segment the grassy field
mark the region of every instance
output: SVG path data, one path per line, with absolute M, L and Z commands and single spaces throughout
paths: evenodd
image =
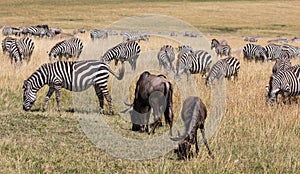
M 55 43 L 62 39 L 45 39 L 33 38 L 36 45 L 31 62 L 27 65 L 17 68 L 10 64 L 8 56 L 1 53 L 0 69 L 0 156 L 0 173 L 296 173 L 300 171 L 299 152 L 300 132 L 300 115 L 299 104 L 281 105 L 270 107 L 265 104 L 265 87 L 269 80 L 273 62 L 261 63 L 249 63 L 242 60 L 241 49 L 247 43 L 243 41 L 242 35 L 258 36 L 258 44 L 266 45 L 268 40 L 283 36 L 290 38 L 300 35 L 299 24 L 299 1 L 260 1 L 176 2 L 165 1 L 161 2 L 149 1 L 145 2 L 135 1 L 104 1 L 100 3 L 94 0 L 80 1 L 47 1 L 43 0 L 35 1 L 0 1 L 1 12 L 0 19 L 2 26 L 24 26 L 45 23 L 52 27 L 61 27 L 64 32 L 71 32 L 75 29 L 82 28 L 89 29 L 105 27 L 123 18 L 146 13 L 172 16 L 193 25 L 200 31 L 206 34 L 212 34 L 206 39 L 226 39 L 232 47 L 233 55 L 241 61 L 241 68 L 238 82 L 226 81 L 226 107 L 225 112 L 217 131 L 209 140 L 209 145 L 216 159 L 212 160 L 208 157 L 205 147 L 201 143 L 199 156 L 189 161 L 179 161 L 173 150 L 157 158 L 145 160 L 130 160 L 122 158 L 115 158 L 96 146 L 83 129 L 80 119 L 74 111 L 74 94 L 68 91 L 62 90 L 62 100 L 63 112 L 57 113 L 56 108 L 55 96 L 51 99 L 46 112 L 40 112 L 47 90 L 47 86 L 40 90 L 32 112 L 26 112 L 22 110 L 23 98 L 22 82 L 42 64 L 49 61 L 47 53 Z M 151 37 L 149 42 L 141 42 L 142 52 L 149 52 L 148 56 L 142 55 L 139 60 L 139 71 L 151 69 L 155 74 L 159 72 L 155 54 L 162 44 L 171 44 L 176 46 L 180 43 L 173 40 L 157 37 Z M 120 115 L 115 115 L 111 117 L 105 115 L 99 117 L 118 133 L 125 137 L 147 140 L 160 136 L 163 132 L 169 130 L 166 126 L 158 129 L 157 134 L 153 136 L 129 131 L 131 125 Z M 101 41 L 92 44 L 88 33 L 76 36 L 83 40 L 85 46 L 89 45 L 89 50 L 85 50 L 82 56 L 92 59 L 97 59 L 108 48 L 119 41 L 117 37 L 107 44 Z M 212 107 L 211 103 L 210 88 L 204 86 L 204 81 L 199 76 L 195 76 L 197 91 L 209 109 Z M 174 109 L 178 120 L 181 102 L 179 90 L 179 86 L 175 85 Z M 112 95 L 114 108 L 118 112 L 124 108 L 120 106 L 123 101 L 118 92 Z M 97 103 L 96 96 L 84 94 L 94 94 L 92 89 L 81 95 L 89 98 L 91 109 L 96 108 Z M 134 73 L 128 70 L 125 75 L 125 79 L 131 77 L 137 79 Z M 300 59 L 293 59 L 292 64 L 300 64 Z M 128 90 L 132 91 L 134 87 L 133 81 Z M 111 80 L 110 84 L 117 83 Z M 184 83 L 185 76 L 181 79 Z M 111 91 L 116 91 L 112 86 Z

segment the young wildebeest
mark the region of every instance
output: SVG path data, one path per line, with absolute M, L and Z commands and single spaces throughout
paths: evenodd
M 190 149 L 192 144 L 195 144 L 196 154 L 200 153 L 199 152 L 199 149 L 197 139 L 197 130 L 200 128 L 204 144 L 208 150 L 208 154 L 213 158 L 214 158 L 209 148 L 206 137 L 205 136 L 205 130 L 204 128 L 205 120 L 207 116 L 207 110 L 205 106 L 199 97 L 190 96 L 184 101 L 181 113 L 181 117 L 185 125 L 185 130 L 184 134 L 176 138 L 170 138 L 175 141 L 179 141 L 178 157 L 181 159 L 188 159 L 191 157 L 191 153 Z
M 172 135 L 172 129 L 173 119 L 174 115 L 172 109 L 172 100 L 173 88 L 171 83 L 167 80 L 165 76 L 161 75 L 156 75 L 150 74 L 147 70 L 140 75 L 140 76 L 136 84 L 135 92 L 135 96 L 133 104 L 126 104 L 131 107 L 123 111 L 123 113 L 130 113 L 132 124 L 132 131 L 143 131 L 144 126 L 148 132 L 148 127 L 151 107 L 153 109 L 154 121 L 152 129 L 148 134 L 154 134 L 157 126 L 161 124 L 161 119 L 163 111 L 164 113 L 166 123 L 168 123 L 170 127 L 170 135 Z

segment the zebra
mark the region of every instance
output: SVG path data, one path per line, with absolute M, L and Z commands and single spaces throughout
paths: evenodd
M 16 36 L 20 36 L 21 32 L 22 31 L 18 28 L 14 27 L 5 27 L 2 29 L 2 33 L 4 36 L 15 35 Z
M 81 53 L 83 48 L 83 44 L 81 40 L 77 38 L 72 38 L 68 40 L 64 40 L 60 42 L 59 42 L 54 46 L 52 48 L 48 54 L 50 59 L 50 61 L 55 61 L 55 59 L 58 55 L 60 61 L 63 58 L 61 57 L 66 57 L 67 59 L 71 57 L 75 57 L 78 59 Z
M 276 59 L 276 61 L 272 69 L 272 73 L 275 74 L 276 74 L 281 71 L 283 71 L 291 67 L 292 67 L 292 65 L 290 59 L 286 58 L 280 58 Z
M 250 42 L 257 42 L 258 41 L 256 37 L 251 37 L 245 36 L 244 39 L 245 42 L 249 41 Z
M 115 64 L 116 65 L 117 65 L 119 60 L 120 61 L 123 63 L 125 61 L 129 61 L 129 62 L 133 71 L 134 70 L 136 69 L 136 62 L 141 50 L 139 45 L 137 42 L 133 41 L 128 41 L 130 42 L 123 42 L 113 47 L 106 51 L 100 59 L 102 61 L 109 64 L 114 58 Z
M 276 61 L 272 69 L 272 73 L 275 74 L 276 74 L 281 71 L 292 70 L 297 68 L 300 67 L 300 64 L 299 64 L 292 66 L 291 62 L 289 58 L 278 58 L 280 59 L 276 59 Z
M 223 44 L 225 45 L 218 43 L 220 42 L 216 39 L 212 39 L 211 44 L 211 49 L 215 48 L 215 51 L 218 56 L 222 57 L 223 55 L 226 56 L 230 56 L 231 52 L 231 47 L 227 44 Z
M 267 59 L 267 57 L 265 48 L 259 45 L 253 44 L 248 43 L 248 44 L 245 45 L 243 49 L 244 60 L 250 60 L 254 59 L 255 61 L 262 60 L 264 63 Z
M 163 45 L 158 53 L 157 58 L 159 62 L 160 70 L 161 70 L 163 66 L 164 68 L 167 72 L 171 72 L 169 71 L 174 70 L 173 63 L 174 59 L 175 61 L 175 57 L 174 48 L 170 45 L 164 45 L 164 47 Z
M 110 68 L 109 65 L 104 63 L 97 60 L 84 60 L 82 61 L 59 61 L 57 62 L 44 64 L 37 70 L 26 80 L 24 82 L 23 87 L 24 91 L 23 96 L 23 109 L 26 111 L 30 110 L 32 106 L 36 100 L 36 96 L 39 89 L 41 89 L 44 85 L 48 85 L 49 89 L 43 106 L 42 111 L 46 110 L 48 102 L 54 91 L 56 92 L 57 110 L 61 112 L 60 97 L 62 88 L 66 89 L 70 91 L 78 92 L 86 90 L 91 86 L 95 87 L 94 88 L 100 104 L 100 110 L 101 115 L 103 112 L 104 96 L 108 103 L 109 109 L 109 114 L 112 115 L 114 114 L 112 106 L 112 99 L 109 93 L 108 87 L 108 83 L 109 73 L 113 74 L 118 80 L 122 80 L 124 73 L 124 64 L 119 71 L 119 75 L 115 74 Z
M 281 45 L 273 44 L 275 43 L 271 43 L 266 46 L 265 45 L 266 55 L 268 60 L 274 60 L 278 58 L 289 58 L 290 56 L 287 52 L 282 50 L 281 47 Z
M 282 50 L 286 52 L 287 52 L 288 56 L 289 54 L 291 58 L 295 58 L 300 56 L 300 48 L 298 47 L 286 44 L 283 44 L 281 47 Z
M 90 35 L 90 36 L 92 40 L 99 39 L 107 39 L 108 37 L 108 31 L 104 30 L 93 29 L 95 30 L 91 30 Z
M 13 38 L 8 36 L 3 39 L 1 45 L 2 43 L 2 49 L 4 55 L 7 51 L 8 53 L 12 42 L 17 39 L 15 38 Z
M 207 71 L 208 72 L 209 71 L 211 63 L 212 63 L 212 59 L 211 55 L 207 52 L 202 50 L 194 51 L 190 50 L 185 48 L 186 49 L 181 50 L 182 53 L 179 52 L 178 57 L 176 64 L 176 69 L 174 79 L 175 81 L 179 81 L 180 80 L 180 76 L 184 71 L 187 75 L 187 81 L 189 78 L 190 74 L 193 74 L 202 73 L 202 77 L 204 77 Z
M 50 38 L 54 37 L 56 35 L 50 31 L 47 25 L 38 25 L 36 26 L 24 27 L 22 31 L 22 34 L 26 36 L 30 35 L 31 36 L 37 36 L 41 38 L 45 37 L 46 36 Z
M 266 86 L 267 95 L 266 96 L 266 102 L 269 103 L 276 103 L 277 101 L 278 94 L 281 94 L 283 98 L 283 102 L 286 103 L 286 100 L 288 97 L 289 101 L 291 97 L 295 97 L 299 95 L 300 95 L 300 66 L 298 66 L 298 67 L 284 71 L 281 71 L 276 74 L 273 74 L 270 78 L 269 82 L 269 86 Z
M 25 37 L 20 39 L 16 41 L 17 45 L 17 46 L 21 55 L 21 59 L 27 59 L 27 64 L 30 61 L 33 51 L 35 47 L 34 42 L 32 41 L 33 40 L 27 37 Z
M 234 76 L 234 80 L 237 80 L 238 76 L 238 73 L 240 68 L 240 64 L 239 60 L 234 57 L 226 57 L 228 58 L 221 59 L 216 62 L 212 67 L 206 79 L 205 85 L 206 83 L 207 87 L 209 85 L 213 85 L 213 82 L 215 78 L 219 79 L 223 79 L 224 77 L 229 79 L 230 78 L 233 76 Z
M 128 31 L 126 32 L 122 32 L 123 37 L 123 41 L 127 42 L 130 41 L 136 41 L 140 42 L 141 40 L 145 41 L 149 41 L 149 39 L 150 35 L 148 34 L 137 31 Z

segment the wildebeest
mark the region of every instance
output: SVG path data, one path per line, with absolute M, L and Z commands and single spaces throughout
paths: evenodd
M 206 107 L 203 103 L 199 97 L 194 96 L 190 96 L 184 101 L 181 113 L 181 117 L 184 123 L 185 127 L 185 131 L 183 135 L 179 135 L 179 136 L 175 138 L 170 138 L 175 141 L 179 141 L 178 155 L 179 159 L 189 159 L 191 156 L 191 145 L 195 144 L 196 154 L 200 153 L 199 152 L 199 149 L 197 139 L 197 130 L 200 128 L 204 144 L 208 150 L 208 154 L 213 158 L 214 158 L 209 148 L 206 137 L 205 136 L 205 130 L 204 128 L 205 120 L 207 116 L 207 111 Z
M 173 87 L 171 83 L 167 80 L 165 76 L 161 75 L 156 75 L 150 74 L 147 70 L 140 75 L 140 76 L 136 84 L 134 101 L 133 104 L 126 104 L 131 106 L 122 113 L 130 113 L 132 124 L 132 131 L 143 131 L 144 127 L 148 133 L 148 128 L 151 108 L 153 108 L 154 121 L 152 125 L 152 129 L 148 134 L 154 134 L 157 126 L 161 124 L 162 113 L 164 113 L 166 123 L 170 125 L 170 135 L 172 135 L 172 128 L 173 120 L 174 116 L 172 108 L 172 104 Z

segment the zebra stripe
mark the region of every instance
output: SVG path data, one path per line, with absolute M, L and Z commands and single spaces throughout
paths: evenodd
M 16 36 L 20 36 L 21 30 L 19 28 L 11 27 L 5 27 L 2 29 L 2 33 L 4 36 L 15 35 Z
M 83 47 L 82 41 L 80 39 L 76 38 L 70 38 L 72 39 L 62 41 L 57 43 L 50 51 L 49 54 L 48 54 L 51 61 L 55 61 L 56 57 L 59 57 L 59 61 L 60 59 L 61 61 L 62 57 L 66 57 L 67 59 L 72 57 L 76 57 L 78 59 L 82 51 Z
M 220 79 L 227 78 L 231 78 L 231 76 L 234 76 L 234 78 L 236 81 L 238 77 L 238 73 L 240 68 L 240 64 L 239 60 L 233 57 L 229 57 L 227 58 L 218 60 L 213 66 L 206 79 L 206 85 L 212 85 L 215 78 Z
M 117 45 L 105 52 L 103 56 L 99 59 L 102 61 L 108 64 L 113 60 L 115 61 L 115 65 L 119 64 L 118 63 L 118 61 L 121 61 L 122 63 L 125 61 L 129 61 L 130 64 L 132 68 L 132 70 L 135 70 L 136 68 L 136 62 L 141 50 L 140 51 L 140 47 L 138 43 L 134 41 L 130 41 L 128 42 L 124 42 Z
M 108 37 L 108 31 L 104 30 L 101 30 L 95 29 L 90 32 L 90 36 L 92 40 L 99 39 L 107 39 Z
M 160 70 L 161 70 L 163 66 L 164 68 L 167 72 L 171 72 L 169 71 L 174 70 L 173 63 L 174 59 L 175 61 L 175 57 L 174 48 L 170 45 L 164 45 L 164 47 L 163 45 L 158 53 L 157 58 L 159 62 Z
M 124 71 L 124 65 L 120 70 L 118 76 L 113 72 L 108 65 L 99 61 L 93 60 L 88 60 L 86 61 L 61 61 L 53 63 L 44 64 L 36 71 L 26 80 L 25 79 L 23 87 L 24 91 L 23 96 L 24 100 L 23 105 L 23 109 L 27 111 L 31 108 L 35 101 L 37 92 L 45 85 L 49 85 L 49 90 L 46 96 L 46 99 L 42 109 L 45 110 L 48 104 L 48 102 L 54 91 L 56 92 L 57 107 L 59 112 L 61 110 L 60 99 L 60 93 L 62 88 L 72 91 L 77 92 L 83 91 L 93 86 L 98 97 L 100 105 L 100 112 L 103 113 L 103 97 L 107 100 L 109 107 L 109 113 L 113 114 L 112 104 L 111 102 L 112 100 L 108 90 L 107 84 L 109 76 L 109 73 L 111 73 L 119 80 L 123 79 Z
M 187 81 L 191 73 L 192 74 L 202 73 L 202 77 L 204 77 L 206 73 L 207 72 L 208 72 L 210 68 L 210 64 L 212 63 L 212 58 L 210 54 L 205 51 L 201 50 L 196 51 L 194 52 L 187 48 L 188 49 L 183 49 L 180 51 L 184 53 L 180 53 L 179 51 L 178 58 L 176 64 L 176 70 L 174 78 L 177 81 L 179 81 L 182 73 L 185 72 L 187 73 Z
M 211 49 L 213 49 L 214 48 L 217 55 L 221 57 L 224 55 L 225 56 L 230 56 L 231 52 L 231 47 L 226 43 L 228 42 L 224 42 L 227 44 L 220 44 L 218 40 L 214 39 L 212 39 L 211 44 Z
M 266 87 L 267 93 L 266 98 L 266 102 L 277 102 L 278 93 L 279 95 L 280 93 L 283 97 L 283 102 L 285 103 L 288 96 L 290 100 L 290 97 L 300 95 L 300 68 L 299 66 L 297 67 L 289 70 L 283 71 L 278 72 L 277 74 L 273 74 L 270 78 L 269 82 L 269 86 Z
M 14 39 L 10 45 L 8 52 L 9 52 L 9 56 L 11 60 L 11 64 L 13 63 L 13 59 L 15 61 L 15 65 L 18 66 L 20 66 L 22 64 L 20 49 L 19 51 L 18 46 L 17 44 L 18 40 L 16 39 L 15 41 Z
M 266 52 L 265 48 L 259 45 L 252 44 L 248 43 L 250 44 L 246 44 L 243 49 L 244 59 L 252 61 L 250 60 L 254 59 L 255 61 L 262 60 L 264 63 L 267 59 Z

